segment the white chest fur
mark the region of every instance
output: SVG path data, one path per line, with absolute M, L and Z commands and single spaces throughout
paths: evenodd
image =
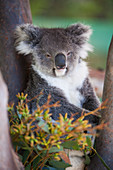
M 81 62 L 83 63 L 79 63 L 78 65 L 72 73 L 63 77 L 52 77 L 45 75 L 39 71 L 34 67 L 32 67 L 36 70 L 34 71 L 37 71 L 39 75 L 47 81 L 50 86 L 53 86 L 57 88 L 61 89 L 64 94 L 64 95 L 70 103 L 75 105 L 79 107 L 81 107 L 81 101 L 85 100 L 84 99 L 82 95 L 81 94 L 78 89 L 80 89 L 83 85 L 83 83 L 85 79 L 88 75 L 88 70 L 85 62 Z

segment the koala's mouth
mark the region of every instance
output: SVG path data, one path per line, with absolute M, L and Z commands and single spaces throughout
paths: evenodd
M 53 72 L 56 77 L 61 77 L 66 75 L 67 71 L 67 67 L 66 56 L 62 53 L 58 53 L 55 57 L 55 65 L 53 69 Z
M 53 70 L 53 72 L 56 77 L 60 77 L 65 76 L 68 70 L 68 69 L 69 68 L 65 67 L 61 69 L 54 67 Z

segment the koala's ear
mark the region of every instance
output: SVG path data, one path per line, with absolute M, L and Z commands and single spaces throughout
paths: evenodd
M 85 58 L 86 58 L 87 54 L 87 51 L 92 51 L 93 48 L 92 47 L 88 42 L 89 39 L 91 34 L 92 34 L 92 30 L 91 30 L 90 26 L 89 26 L 79 23 L 75 24 L 74 24 L 66 28 L 66 31 L 69 37 L 72 41 L 72 43 L 73 43 L 77 45 L 79 49 L 79 53 L 80 57 Z
M 31 24 L 25 24 L 17 26 L 15 32 L 14 31 L 15 42 L 15 46 L 16 50 L 18 53 L 26 55 L 32 53 L 33 49 L 39 41 L 40 30 L 39 28 L 34 26 Z

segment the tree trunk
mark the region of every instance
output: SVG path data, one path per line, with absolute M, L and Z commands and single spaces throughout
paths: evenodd
M 0 170 L 17 170 L 22 169 L 20 170 L 24 169 L 23 165 L 22 164 L 19 160 L 17 156 L 14 152 L 12 147 L 10 138 L 9 131 L 7 109 L 8 96 L 8 92 L 7 87 L 3 80 L 1 73 L 0 74 Z
M 106 70 L 104 86 L 103 95 L 103 102 L 107 100 L 106 106 L 108 107 L 100 112 L 102 116 L 101 121 L 109 122 L 108 127 L 109 128 L 104 128 L 101 132 L 100 130 L 100 135 L 97 139 L 96 144 L 96 149 L 99 154 L 105 162 L 109 167 L 111 169 L 113 169 L 113 36 L 111 42 L 109 49 L 107 61 Z M 90 166 L 87 168 L 90 170 L 107 170 L 96 155 L 92 160 Z
M 21 169 L 22 170 L 23 168 L 22 164 L 19 162 L 18 158 L 14 152 L 11 144 L 9 132 L 8 122 L 7 107 L 8 97 L 8 93 L 9 90 L 9 102 L 16 102 L 16 95 L 17 93 L 22 91 L 25 89 L 28 75 L 27 69 L 28 65 L 27 59 L 22 56 L 18 55 L 15 53 L 14 44 L 14 40 L 13 36 L 16 25 L 26 23 L 32 23 L 31 13 L 30 10 L 29 1 L 27 0 L 0 0 L 0 70 L 1 70 L 6 83 L 6 84 L 5 84 L 0 73 L 0 170 L 17 170 Z M 6 85 L 7 83 L 8 87 L 8 91 Z
M 26 83 L 28 75 L 27 76 L 28 73 L 26 68 L 28 67 L 27 64 L 27 59 L 24 57 L 16 54 L 15 52 L 14 45 L 14 41 L 13 36 L 16 25 L 24 23 L 32 23 L 31 13 L 30 10 L 29 1 L 27 0 L 0 0 L 0 70 L 1 70 L 6 83 L 8 85 L 9 97 L 9 102 L 13 102 L 16 101 L 16 94 L 24 90 L 26 86 Z

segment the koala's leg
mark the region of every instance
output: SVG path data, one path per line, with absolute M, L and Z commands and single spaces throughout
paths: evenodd
M 65 169 L 67 170 L 84 170 L 85 166 L 85 156 L 83 151 L 75 150 L 65 149 L 65 152 L 69 157 L 72 167 L 69 167 Z M 95 137 L 96 136 L 92 136 L 91 138 L 92 142 L 92 147 L 94 145 Z M 92 132 L 95 134 L 96 134 L 96 131 Z M 89 154 L 89 151 L 86 153 Z
M 72 167 L 69 167 L 65 169 L 67 170 L 84 170 L 85 166 L 85 162 L 84 153 L 81 151 L 73 150 L 65 149 L 65 152 L 68 156 L 69 154 L 69 157 Z

